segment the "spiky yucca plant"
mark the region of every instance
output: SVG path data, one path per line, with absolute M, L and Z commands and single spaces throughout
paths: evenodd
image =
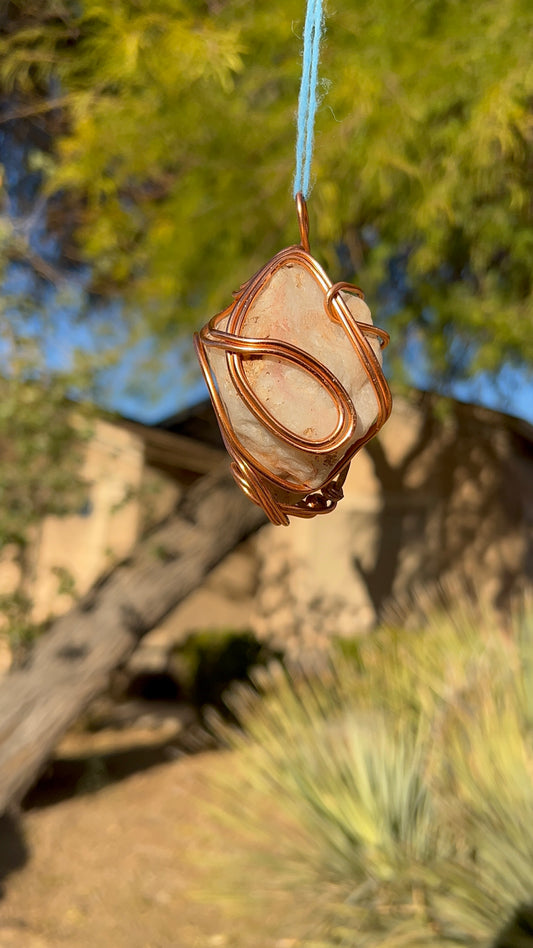
M 241 687 L 229 700 L 243 730 L 224 733 L 238 757 L 240 819 L 256 825 L 264 840 L 264 803 L 290 821 L 294 831 L 291 855 L 321 892 L 322 938 L 306 944 L 355 948 L 470 945 L 490 947 L 518 907 L 533 901 L 533 749 L 531 739 L 533 699 L 533 612 L 529 609 L 516 614 L 512 633 L 502 634 L 494 617 L 456 607 L 454 612 L 434 612 L 418 630 L 386 629 L 351 648 L 335 648 L 321 672 L 291 673 L 277 666 L 259 679 L 261 696 Z M 276 871 L 283 886 L 284 867 L 280 861 Z

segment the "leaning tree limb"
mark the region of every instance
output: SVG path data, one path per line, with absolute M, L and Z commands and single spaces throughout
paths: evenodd
M 107 576 L 70 612 L 56 621 L 34 648 L 26 665 L 6 676 L 0 683 L 0 813 L 22 798 L 46 763 L 59 739 L 92 698 L 104 688 L 112 671 L 130 654 L 141 637 L 163 619 L 182 599 L 199 585 L 208 571 L 243 538 L 264 522 L 264 514 L 239 491 L 225 467 L 202 478 L 188 491 L 173 517 L 143 540 L 130 559 Z

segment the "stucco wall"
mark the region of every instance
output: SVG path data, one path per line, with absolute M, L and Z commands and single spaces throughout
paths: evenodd
M 429 590 L 437 585 L 476 590 L 476 594 L 503 606 L 532 578 L 533 524 L 533 439 L 525 424 L 522 432 L 504 415 L 425 397 L 396 400 L 392 417 L 379 435 L 354 459 L 345 487 L 345 497 L 333 514 L 307 521 L 294 519 L 288 529 L 267 527 L 260 538 L 261 566 L 256 625 L 261 636 L 297 652 L 304 642 L 314 649 L 333 635 L 350 635 L 367 632 L 398 602 L 406 602 L 417 589 Z
M 40 623 L 67 611 L 78 597 L 86 593 L 99 578 L 128 555 L 137 541 L 140 533 L 162 519 L 173 508 L 180 490 L 179 485 L 161 473 L 145 466 L 145 446 L 142 438 L 118 425 L 99 420 L 95 423 L 93 436 L 88 443 L 81 475 L 87 485 L 86 501 L 77 513 L 64 517 L 48 516 L 33 532 L 32 540 L 24 558 L 24 570 L 18 560 L 17 547 L 8 547 L 0 554 L 0 594 L 8 595 L 21 589 L 33 602 L 32 621 Z M 9 649 L 4 642 L 0 650 L 0 665 L 7 666 L 9 659 Z
M 72 580 L 74 596 L 84 595 L 101 574 L 126 555 L 137 539 L 139 520 L 139 505 L 136 495 L 141 483 L 143 468 L 143 446 L 140 439 L 107 422 L 97 421 L 94 434 L 87 447 L 85 462 L 81 474 L 87 484 L 87 501 L 76 515 L 61 517 L 47 517 L 41 525 L 37 541 L 33 549 L 32 566 L 27 585 L 27 592 L 33 600 L 33 621 L 40 622 L 66 611 L 72 604 L 73 596 L 67 592 L 61 592 L 61 575 Z

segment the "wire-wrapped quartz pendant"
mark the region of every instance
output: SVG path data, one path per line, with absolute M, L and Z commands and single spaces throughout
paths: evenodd
M 195 337 L 195 345 L 225 443 L 232 460 L 233 475 L 250 498 L 264 509 L 272 523 L 288 525 L 290 515 L 310 517 L 333 510 L 342 496 L 342 486 L 352 457 L 379 429 L 391 414 L 391 394 L 382 372 L 381 350 L 388 342 L 388 334 L 374 326 L 361 290 L 347 283 L 332 284 L 322 268 L 309 253 L 307 209 L 302 195 L 296 196 L 302 244 L 282 250 L 236 293 L 233 304 L 213 318 Z

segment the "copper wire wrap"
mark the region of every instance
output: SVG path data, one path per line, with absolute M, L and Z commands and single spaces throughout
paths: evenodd
M 342 293 L 354 294 L 364 299 L 362 290 L 343 281 L 332 285 L 323 270 L 310 254 L 308 213 L 303 194 L 297 194 L 296 205 L 301 244 L 284 249 L 273 258 L 235 294 L 233 304 L 210 320 L 194 338 L 195 347 L 226 447 L 232 459 L 231 470 L 236 481 L 249 498 L 263 509 L 272 523 L 287 526 L 291 515 L 306 518 L 333 511 L 343 496 L 343 486 L 351 460 L 361 447 L 377 433 L 391 413 L 392 401 L 390 391 L 368 337 L 378 337 L 381 349 L 389 343 L 389 335 L 378 327 L 357 321 L 349 310 Z M 355 432 L 357 421 L 356 411 L 345 388 L 331 371 L 303 349 L 280 340 L 243 336 L 242 331 L 250 304 L 274 274 L 288 263 L 296 263 L 308 270 L 323 289 L 325 312 L 332 321 L 342 326 L 373 388 L 377 404 L 377 417 L 365 435 L 350 445 L 320 487 L 310 491 L 308 486 L 287 481 L 275 475 L 250 454 L 235 434 L 208 361 L 209 350 L 215 348 L 225 351 L 227 370 L 233 386 L 249 411 L 272 434 L 294 448 L 317 454 L 329 454 L 338 450 Z M 276 357 L 310 373 L 334 401 L 337 411 L 337 423 L 330 435 L 319 440 L 312 440 L 296 434 L 274 418 L 256 396 L 247 379 L 244 367 L 245 360 L 263 356 Z M 227 321 L 225 330 L 219 328 L 222 321 Z

